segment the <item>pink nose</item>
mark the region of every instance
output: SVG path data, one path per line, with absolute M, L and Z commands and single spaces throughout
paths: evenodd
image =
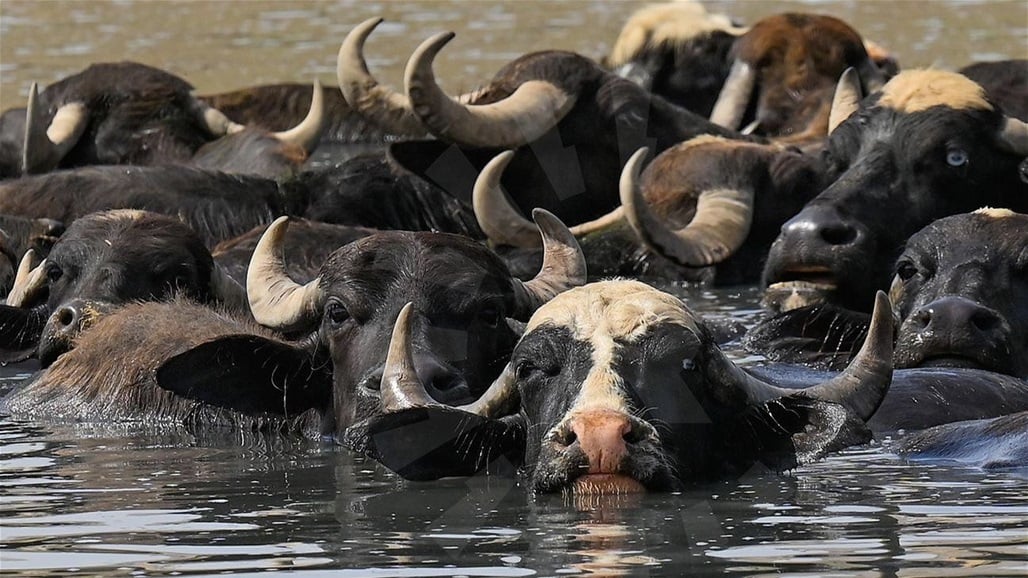
M 628 415 L 613 410 L 591 410 L 576 414 L 570 421 L 570 427 L 589 462 L 589 474 L 610 474 L 619 473 L 621 465 L 628 453 L 626 439 L 632 432 L 632 423 Z

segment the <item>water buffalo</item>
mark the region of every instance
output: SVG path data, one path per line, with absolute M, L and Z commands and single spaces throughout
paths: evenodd
M 989 419 L 956 422 L 938 426 L 902 437 L 889 447 L 893 450 L 912 459 L 922 460 L 945 461 L 987 469 L 1028 468 L 1028 410 L 1013 414 Z
M 460 408 L 448 407 L 432 400 L 420 375 L 411 369 L 411 320 L 402 315 L 397 320 L 382 383 L 383 412 L 367 426 L 369 453 L 406 477 L 421 479 L 472 472 L 499 456 L 516 456 L 517 443 L 523 442 L 523 469 L 530 487 L 540 492 L 608 493 L 676 488 L 685 482 L 742 474 L 759 462 L 775 469 L 787 469 L 871 438 L 865 425 L 887 392 L 891 375 L 892 321 L 887 297 L 880 293 L 872 329 L 863 349 L 846 372 L 801 392 L 776 387 L 753 377 L 732 364 L 714 344 L 704 324 L 679 299 L 636 281 L 616 280 L 596 283 L 562 293 L 538 310 L 530 320 L 504 371 L 480 400 Z
M 179 77 L 155 68 L 131 62 L 97 64 L 51 85 L 39 93 L 33 86 L 26 111 L 5 112 L 3 140 L 18 143 L 4 149 L 17 156 L 0 160 L 3 177 L 47 171 L 57 167 L 102 164 L 149 164 L 160 162 L 187 160 L 204 143 L 242 127 L 231 122 L 222 114 L 194 98 L 190 93 L 192 87 Z
M 746 32 L 746 28 L 737 25 L 726 15 L 709 13 L 700 2 L 679 1 L 646 6 L 633 13 L 623 26 L 604 64 L 621 76 L 681 107 L 706 117 L 710 115 L 732 63 L 729 53 L 737 37 Z
M 890 292 L 898 318 L 903 320 L 899 327 L 895 356 L 896 367 L 916 367 L 935 366 L 980 368 L 1028 379 L 1028 224 L 1028 215 L 995 209 L 983 209 L 973 213 L 940 219 L 910 238 L 895 267 L 896 274 Z
M 95 214 L 76 220 L 56 243 L 46 258 L 33 268 L 23 266 L 2 310 L 4 350 L 9 357 L 17 358 L 38 345 L 37 354 L 44 367 L 71 348 L 76 337 L 112 309 L 129 302 L 163 300 L 179 293 L 202 303 L 221 303 L 228 307 L 245 310 L 245 295 L 242 288 L 213 263 L 210 253 L 196 234 L 180 222 L 168 217 L 140 211 L 117 210 Z
M 362 155 L 334 165 L 306 170 L 280 181 L 251 175 L 237 175 L 182 166 L 130 167 L 87 167 L 25 177 L 0 183 L 0 213 L 33 218 L 48 218 L 68 222 L 90 213 L 109 209 L 130 208 L 177 216 L 198 232 L 209 246 L 238 236 L 281 215 L 302 216 L 319 221 L 384 229 L 431 230 L 463 234 L 476 238 L 482 238 L 470 205 L 452 197 L 437 187 L 405 171 L 390 159 L 377 155 Z
M 767 17 L 759 21 L 735 41 L 731 50 L 732 67 L 710 116 L 712 121 L 734 130 L 751 123 L 754 133 L 796 142 L 821 142 L 826 134 L 834 89 L 840 75 L 849 68 L 855 68 L 857 78 L 866 90 L 875 90 L 882 86 L 887 79 L 870 58 L 859 34 L 843 21 L 830 16 L 795 13 L 787 13 Z
M 0 121 L 0 177 L 5 178 L 26 174 L 43 173 L 54 169 L 98 164 L 141 165 L 186 163 L 223 170 L 276 176 L 296 169 L 318 142 L 324 118 L 323 99 L 312 99 L 306 115 L 293 126 L 276 133 L 244 127 L 190 94 L 192 88 L 186 81 L 161 70 L 133 62 L 94 64 L 82 72 L 59 81 L 40 93 L 33 84 L 26 109 L 7 110 Z
M 550 210 L 566 221 L 577 223 L 597 218 L 618 205 L 618 179 L 623 161 L 643 145 L 663 150 L 695 135 L 706 134 L 742 137 L 671 103 L 608 71 L 589 59 L 571 52 L 547 51 L 521 56 L 502 68 L 484 88 L 452 99 L 437 85 L 431 64 L 445 44 L 453 38 L 453 33 L 440 33 L 421 44 L 409 60 L 405 76 L 405 94 L 395 92 L 378 83 L 369 72 L 362 54 L 364 42 L 382 19 L 371 19 L 353 29 L 341 46 L 337 66 L 339 85 L 349 104 L 369 119 L 394 134 L 435 136 L 438 140 L 396 143 L 390 146 L 391 157 L 410 171 L 437 184 L 457 198 L 470 202 L 474 180 L 480 168 L 504 149 L 516 149 L 503 183 L 508 190 L 518 192 L 516 203 L 525 215 L 537 206 Z
M 36 256 L 45 257 L 58 237 L 64 230 L 63 223 L 50 219 L 37 219 L 25 218 L 8 215 L 0 215 L 0 295 L 6 295 L 10 290 L 15 277 L 15 272 L 24 256 L 29 250 L 33 250 Z
M 867 310 L 875 289 L 887 289 L 895 260 L 909 236 L 935 219 L 988 205 L 1028 211 L 1028 182 L 1022 180 L 1020 165 L 1028 151 L 1028 124 L 1008 116 L 991 103 L 981 87 L 960 74 L 931 70 L 904 71 L 861 102 L 858 87 L 843 78 L 837 90 L 825 163 L 831 184 L 785 225 L 772 246 L 764 272 L 768 293 L 791 294 L 798 284 L 813 289 L 814 299 L 826 299 L 853 310 Z
M 78 345 L 7 403 L 17 413 L 32 413 L 45 406 L 60 415 L 77 414 L 86 419 L 145 418 L 177 420 L 198 413 L 231 416 L 231 423 L 252 423 L 256 417 L 284 423 L 311 410 L 317 415 L 312 431 L 343 436 L 349 425 L 377 409 L 383 361 L 395 318 L 404 302 L 417 303 L 417 370 L 439 401 L 466 403 L 482 392 L 501 370 L 518 335 L 509 319 L 525 320 L 543 302 L 567 287 L 585 282 L 580 252 L 563 225 L 549 214 L 536 215 L 550 250 L 538 277 L 525 283 L 512 278 L 499 258 L 478 243 L 453 234 L 385 232 L 362 238 L 334 252 L 314 280 L 300 286 L 285 275 L 281 244 L 289 221 L 280 218 L 265 232 L 250 264 L 246 289 L 255 321 L 280 333 L 248 330 L 249 325 L 215 310 L 181 303 L 175 313 L 162 303 L 123 309 L 103 319 L 80 339 Z M 122 339 L 119 332 L 131 324 L 127 334 L 138 338 Z M 117 362 L 125 369 L 106 371 Z M 283 332 L 299 340 L 284 341 Z
M 940 219 L 911 237 L 895 266 L 891 292 L 899 327 L 894 363 L 901 368 L 933 366 L 971 367 L 1028 379 L 1024 360 L 1028 354 L 1028 318 L 1023 297 L 1026 290 L 1024 277 L 1027 216 L 1005 210 L 987 209 Z M 750 330 L 745 339 L 747 348 L 777 361 L 800 362 L 829 368 L 845 364 L 867 329 L 867 314 L 828 304 L 818 304 L 782 312 Z

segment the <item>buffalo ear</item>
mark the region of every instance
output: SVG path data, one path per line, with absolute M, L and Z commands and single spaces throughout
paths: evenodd
M 291 417 L 313 408 L 325 408 L 330 402 L 332 379 L 330 363 L 320 362 L 309 350 L 285 343 L 254 335 L 232 335 L 206 342 L 171 358 L 156 369 L 156 381 L 160 387 L 186 398 L 247 414 L 270 414 Z
M 865 423 L 841 405 L 811 398 L 800 393 L 771 400 L 754 408 L 745 417 L 755 439 L 751 440 L 758 453 L 755 457 L 774 471 L 782 471 L 813 462 L 832 452 L 869 442 L 873 436 Z

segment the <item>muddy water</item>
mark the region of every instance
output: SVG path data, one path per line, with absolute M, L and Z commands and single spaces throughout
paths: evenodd
M 320 442 L 136 424 L 93 426 L 27 423 L 0 416 L 0 574 L 16 576 L 137 576 L 288 573 L 295 576 L 508 576 L 583 574 L 685 575 L 698 573 L 886 576 L 1025 575 L 1028 571 L 1028 472 L 984 472 L 951 465 L 902 462 L 880 445 L 857 449 L 785 475 L 755 471 L 738 480 L 697 487 L 678 494 L 586 501 L 557 496 L 532 496 L 514 479 L 499 477 L 410 484 L 340 449 Z M 367 45 L 370 65 L 383 80 L 398 84 L 406 58 L 420 40 L 443 29 L 459 33 L 437 64 L 443 85 L 455 92 L 477 86 L 508 60 L 528 50 L 563 47 L 599 57 L 607 51 L 622 21 L 639 3 L 561 2 L 75 2 L 3 0 L 0 4 L 0 109 L 22 104 L 31 80 L 45 84 L 97 61 L 133 59 L 177 72 L 205 93 L 265 82 L 334 78 L 334 54 L 351 25 L 377 14 L 388 19 Z M 812 10 L 844 17 L 866 35 L 889 47 L 904 65 L 955 68 L 975 60 L 1028 55 L 1028 3 L 850 2 L 711 2 L 747 22 L 782 10 Z M 696 310 L 751 324 L 757 311 L 757 290 L 695 290 L 682 292 Z M 15 386 L 26 377 L 9 368 L 0 388 Z
M 519 0 L 504 2 L 473 0 L 312 2 L 308 1 L 132 1 L 4 0 L 0 5 L 0 109 L 23 104 L 31 81 L 47 84 L 97 61 L 135 60 L 172 71 L 190 80 L 201 92 L 217 92 L 257 83 L 320 80 L 334 83 L 334 58 L 343 37 L 356 23 L 376 15 L 387 19 L 367 44 L 370 64 L 382 80 L 399 85 L 406 60 L 417 43 L 438 31 L 453 30 L 458 36 L 443 52 L 437 65 L 442 84 L 454 92 L 480 85 L 504 63 L 525 52 L 547 48 L 569 49 L 598 58 L 607 52 L 625 18 L 644 3 L 636 2 Z M 726 12 L 748 23 L 781 11 L 813 11 L 843 17 L 865 35 L 894 51 L 902 65 L 956 68 L 976 60 L 1027 56 L 1028 4 L 1021 2 L 865 1 L 861 0 L 808 2 L 708 2 L 711 10 Z

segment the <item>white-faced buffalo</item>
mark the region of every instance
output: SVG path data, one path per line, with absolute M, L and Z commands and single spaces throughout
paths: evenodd
M 589 59 L 571 52 L 545 51 L 521 56 L 502 68 L 484 88 L 452 99 L 437 85 L 431 63 L 443 47 L 455 36 L 451 33 L 441 33 L 425 41 L 413 54 L 406 69 L 404 95 L 390 90 L 371 77 L 361 52 L 364 42 L 381 19 L 370 19 L 351 31 L 340 48 L 337 71 L 341 90 L 352 107 L 393 134 L 433 135 L 440 140 L 399 142 L 390 147 L 391 157 L 410 171 L 433 182 L 460 199 L 469 200 L 478 170 L 503 149 L 516 149 L 503 183 L 519 196 L 514 200 L 526 215 L 536 206 L 550 210 L 568 222 L 582 222 L 602 215 L 618 206 L 618 179 L 623 161 L 643 145 L 663 150 L 683 140 L 702 134 L 741 136 L 675 105 L 608 71 Z
M 625 23 L 604 64 L 621 76 L 681 107 L 703 116 L 709 116 L 731 68 L 730 50 L 737 37 L 748 30 L 733 22 L 727 15 L 709 13 L 701 3 L 692 1 L 678 1 L 646 6 L 635 12 Z
M 732 364 L 715 345 L 703 323 L 679 299 L 636 281 L 606 281 L 567 291 L 540 308 L 530 320 L 504 371 L 479 401 L 459 408 L 445 407 L 430 399 L 423 379 L 411 369 L 410 319 L 398 318 L 382 385 L 386 409 L 368 429 L 370 454 L 408 478 L 427 478 L 471 472 L 499 455 L 515 456 L 513 444 L 524 440 L 523 466 L 530 487 L 541 492 L 569 490 L 584 493 L 605 493 L 674 488 L 685 482 L 738 475 L 761 463 L 775 470 L 791 468 L 845 447 L 871 439 L 866 424 L 890 386 L 892 325 L 887 298 L 881 293 L 872 330 L 863 350 L 844 373 L 804 391 L 787 390 L 762 382 Z M 449 460 L 438 461 L 441 450 L 425 452 L 433 447 L 449 450 Z
M 1028 153 L 1028 124 L 1006 115 L 992 104 L 981 87 L 960 74 L 921 70 L 900 73 L 881 90 L 860 101 L 859 89 L 843 77 L 836 95 L 825 163 L 831 184 L 785 225 L 770 251 L 764 274 L 769 294 L 793 292 L 797 285 L 812 287 L 841 306 L 866 311 L 875 290 L 888 287 L 893 263 L 910 235 L 937 218 L 976 209 L 985 205 L 1028 211 L 1028 182 L 1022 180 L 1020 165 Z
M 240 417 L 238 423 L 247 422 L 247 415 L 287 419 L 314 409 L 322 431 L 342 439 L 349 425 L 378 411 L 383 362 L 395 319 L 403 303 L 416 302 L 416 369 L 438 400 L 449 403 L 468 402 L 485 390 L 500 372 L 518 336 L 509 319 L 526 320 L 540 304 L 568 287 L 585 282 L 580 252 L 565 228 L 549 214 L 536 215 L 550 251 L 538 277 L 526 283 L 512 278 L 499 258 L 474 241 L 453 234 L 385 232 L 363 238 L 335 251 L 312 282 L 300 286 L 286 276 L 281 244 L 287 221 L 279 219 L 264 235 L 251 262 L 247 286 L 252 313 L 259 323 L 301 338 L 291 343 L 203 307 L 172 314 L 161 304 L 117 312 L 103 319 L 67 354 L 7 403 L 19 413 L 34 411 L 38 400 L 58 399 L 66 408 L 57 414 L 78 413 L 84 418 L 143 416 L 175 420 L 199 411 L 200 406 Z M 122 359 L 135 359 L 129 371 L 104 371 Z M 120 339 L 119 329 L 139 323 L 128 335 L 148 335 L 139 339 Z M 118 403 L 98 403 L 97 392 Z M 98 364 L 97 346 L 108 361 Z
M 137 211 L 120 210 L 95 214 L 76 220 L 54 246 L 47 257 L 32 269 L 23 266 L 2 310 L 4 348 L 8 357 L 17 357 L 19 352 L 35 348 L 38 339 L 38 356 L 44 366 L 71 348 L 76 337 L 112 309 L 129 302 L 162 300 L 181 294 L 202 303 L 219 303 L 245 310 L 245 295 L 241 286 L 227 277 L 213 262 L 210 253 L 196 234 L 180 222 L 164 216 Z

